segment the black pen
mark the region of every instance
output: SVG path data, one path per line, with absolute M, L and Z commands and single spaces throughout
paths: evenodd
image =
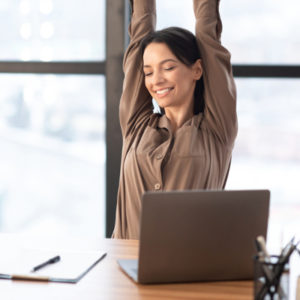
M 52 258 L 34 267 L 31 271 L 31 272 L 35 272 L 40 269 L 50 264 L 53 264 L 60 261 L 60 256 L 56 256 Z

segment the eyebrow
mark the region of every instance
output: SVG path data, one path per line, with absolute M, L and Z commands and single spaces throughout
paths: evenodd
M 167 62 L 178 62 L 176 60 L 172 59 L 166 59 L 162 61 L 158 64 L 163 64 Z M 142 67 L 147 68 L 152 67 L 149 65 L 145 65 Z

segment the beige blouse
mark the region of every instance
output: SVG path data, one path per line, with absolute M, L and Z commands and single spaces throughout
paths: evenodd
M 191 189 L 222 189 L 225 185 L 230 165 L 232 151 L 237 132 L 236 101 L 236 92 L 230 60 L 230 53 L 221 45 L 220 36 L 222 27 L 218 8 L 219 0 L 194 0 L 194 9 L 196 20 L 196 35 L 202 57 L 205 92 L 204 91 L 205 107 L 204 112 L 194 116 L 189 120 L 173 134 L 171 130 L 171 125 L 166 115 L 153 114 L 152 99 L 144 84 L 144 76 L 142 70 L 142 58 L 139 53 L 140 40 L 155 29 L 156 15 L 155 0 L 134 0 L 132 4 L 132 17 L 129 29 L 131 41 L 124 57 L 124 70 L 125 76 L 120 106 L 120 121 L 123 138 L 123 144 L 115 226 L 113 234 L 113 238 L 134 239 L 139 239 L 139 222 L 141 207 L 141 195 L 146 191 L 176 190 Z

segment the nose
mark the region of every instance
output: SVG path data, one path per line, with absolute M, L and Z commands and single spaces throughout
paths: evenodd
M 153 72 L 152 80 L 152 84 L 154 85 L 158 85 L 164 82 L 165 79 L 162 73 L 163 72 L 157 71 L 155 72 Z

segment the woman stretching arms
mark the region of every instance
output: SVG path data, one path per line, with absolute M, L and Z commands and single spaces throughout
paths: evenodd
M 141 195 L 146 191 L 184 190 L 191 189 L 222 189 L 225 185 L 230 166 L 232 151 L 237 132 L 236 101 L 236 93 L 230 60 L 230 53 L 221 45 L 220 38 L 222 26 L 219 14 L 219 0 L 194 0 L 194 9 L 196 20 L 196 36 L 184 29 L 173 27 L 155 32 L 156 13 L 155 0 L 131 0 L 132 17 L 129 29 L 131 41 L 124 57 L 124 71 L 125 75 L 120 106 L 120 121 L 123 139 L 123 145 L 115 227 L 113 234 L 113 238 L 139 239 L 139 222 L 141 206 Z M 153 113 L 152 97 L 155 99 L 161 109 L 161 113 Z

